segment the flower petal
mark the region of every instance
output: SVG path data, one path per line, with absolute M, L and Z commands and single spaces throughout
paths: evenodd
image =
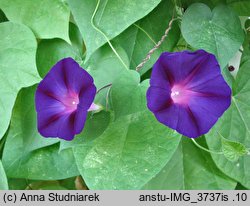
M 176 129 L 178 124 L 179 116 L 180 105 L 176 104 L 171 104 L 170 106 L 163 110 L 157 111 L 155 114 L 156 117 L 158 121 L 165 125 L 169 126 L 171 128 Z
M 88 110 L 93 102 L 94 100 L 94 99 L 96 92 L 96 88 L 93 84 L 88 87 L 83 89 L 82 89 L 79 95 L 79 105 L 77 105 L 81 107 L 81 109 Z
M 170 97 L 170 90 L 164 89 L 157 87 L 152 86 L 152 87 L 149 88 L 147 92 L 147 98 L 148 100 L 147 105 L 150 110 L 154 112 L 160 111 L 165 109 L 172 104 L 172 100 Z
M 85 123 L 87 116 L 87 111 L 82 109 L 78 109 L 75 115 L 75 123 L 74 128 L 75 134 L 79 134 L 83 129 L 85 125 Z

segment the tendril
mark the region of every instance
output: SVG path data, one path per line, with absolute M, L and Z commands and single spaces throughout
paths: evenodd
M 135 28 L 136 27 L 144 33 L 151 41 L 155 46 L 157 44 L 153 38 L 152 38 L 148 32 L 138 25 L 139 24 L 134 23 Z
M 91 19 L 91 24 L 94 29 L 101 34 L 102 34 L 111 48 L 112 50 L 120 61 L 124 67 L 128 70 L 129 70 L 128 66 L 125 63 L 120 56 L 116 50 L 113 46 L 109 39 L 104 32 L 99 29 L 94 23 L 94 19 L 100 4 L 100 0 L 98 0 L 98 1 L 92 16 Z
M 191 138 L 193 139 L 191 139 L 196 146 L 201 149 L 209 153 L 221 155 L 224 153 L 220 151 L 212 151 L 202 146 L 195 141 L 195 139 Z
M 104 86 L 97 90 L 96 94 L 97 94 L 102 90 L 104 89 L 112 86 L 112 83 L 108 84 Z

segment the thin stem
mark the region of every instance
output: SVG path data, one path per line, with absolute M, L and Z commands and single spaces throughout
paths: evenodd
M 94 19 L 100 4 L 100 0 L 98 0 L 96 7 L 91 18 L 91 24 L 94 29 L 104 36 L 104 37 L 108 43 L 112 50 L 123 65 L 128 71 L 129 69 L 118 53 L 114 47 L 113 46 L 109 39 L 104 32 L 100 30 L 96 25 L 95 27 L 94 20 Z
M 154 52 L 159 48 L 164 41 L 168 35 L 168 34 L 172 27 L 173 22 L 178 19 L 176 18 L 172 18 L 170 22 L 169 23 L 168 27 L 165 32 L 163 36 L 162 36 L 160 41 L 153 47 L 154 48 L 150 50 L 146 56 L 142 61 L 136 68 L 136 72 L 137 71 L 139 72 L 145 64 L 151 57 Z
M 138 25 L 134 23 L 134 26 L 141 30 L 152 42 L 155 46 L 157 44 L 154 40 L 149 34 L 148 32 Z
M 192 138 L 191 139 L 196 146 L 201 149 L 209 153 L 215 154 L 219 154 L 220 155 L 224 153 L 222 152 L 212 151 L 200 145 Z
M 106 95 L 106 112 L 108 110 L 109 98 L 109 96 L 111 88 L 110 86 L 109 88 Z
M 96 94 L 97 94 L 102 90 L 104 89 L 112 86 L 112 83 L 109 84 L 102 87 L 98 90 L 97 90 Z

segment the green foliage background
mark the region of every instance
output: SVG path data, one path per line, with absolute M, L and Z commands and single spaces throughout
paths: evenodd
M 177 189 L 250 189 L 250 44 L 250 1 L 237 0 L 99 0 L 0 0 L 0 153 L 0 189 Z M 198 144 L 212 153 L 202 150 L 189 139 L 160 124 L 146 106 L 146 95 L 152 66 L 162 51 L 178 51 L 186 49 L 192 50 L 203 49 L 214 54 L 218 59 L 224 76 L 233 91 L 232 104 L 209 133 L 197 140 Z M 64 57 L 72 57 L 94 77 L 98 89 L 112 82 L 112 87 L 104 90 L 96 96 L 95 102 L 103 105 L 104 109 L 97 113 L 90 113 L 83 132 L 70 142 L 54 139 L 46 139 L 40 136 L 37 130 L 34 102 L 34 95 L 37 85 L 55 63 Z M 161 38 L 173 17 L 176 18 L 168 36 L 161 46 L 152 56 L 139 73 L 135 71 L 136 67 Z M 240 65 L 232 75 L 227 68 L 232 65 Z M 111 48 L 110 43 L 121 58 L 119 59 Z M 235 59 L 237 53 L 240 58 Z

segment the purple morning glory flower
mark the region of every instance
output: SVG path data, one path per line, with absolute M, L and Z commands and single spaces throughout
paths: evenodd
M 96 106 L 92 104 L 96 93 L 96 88 L 93 82 L 93 78 L 71 58 L 66 58 L 61 60 L 55 65 L 52 68 L 40 83 L 37 88 L 35 99 L 38 125 L 38 130 L 41 135 L 45 137 L 58 137 L 67 140 L 72 140 L 76 134 L 79 134 L 83 129 L 86 119 L 88 110 L 92 110 Z
M 231 104 L 231 90 L 223 78 L 217 61 L 214 55 L 208 53 L 203 50 L 199 50 L 194 52 L 186 51 L 170 53 L 168 52 L 163 52 L 155 64 L 151 75 L 150 86 L 147 92 L 147 106 L 154 114 L 158 121 L 184 135 L 191 138 L 195 138 L 208 132 L 218 119 Z

